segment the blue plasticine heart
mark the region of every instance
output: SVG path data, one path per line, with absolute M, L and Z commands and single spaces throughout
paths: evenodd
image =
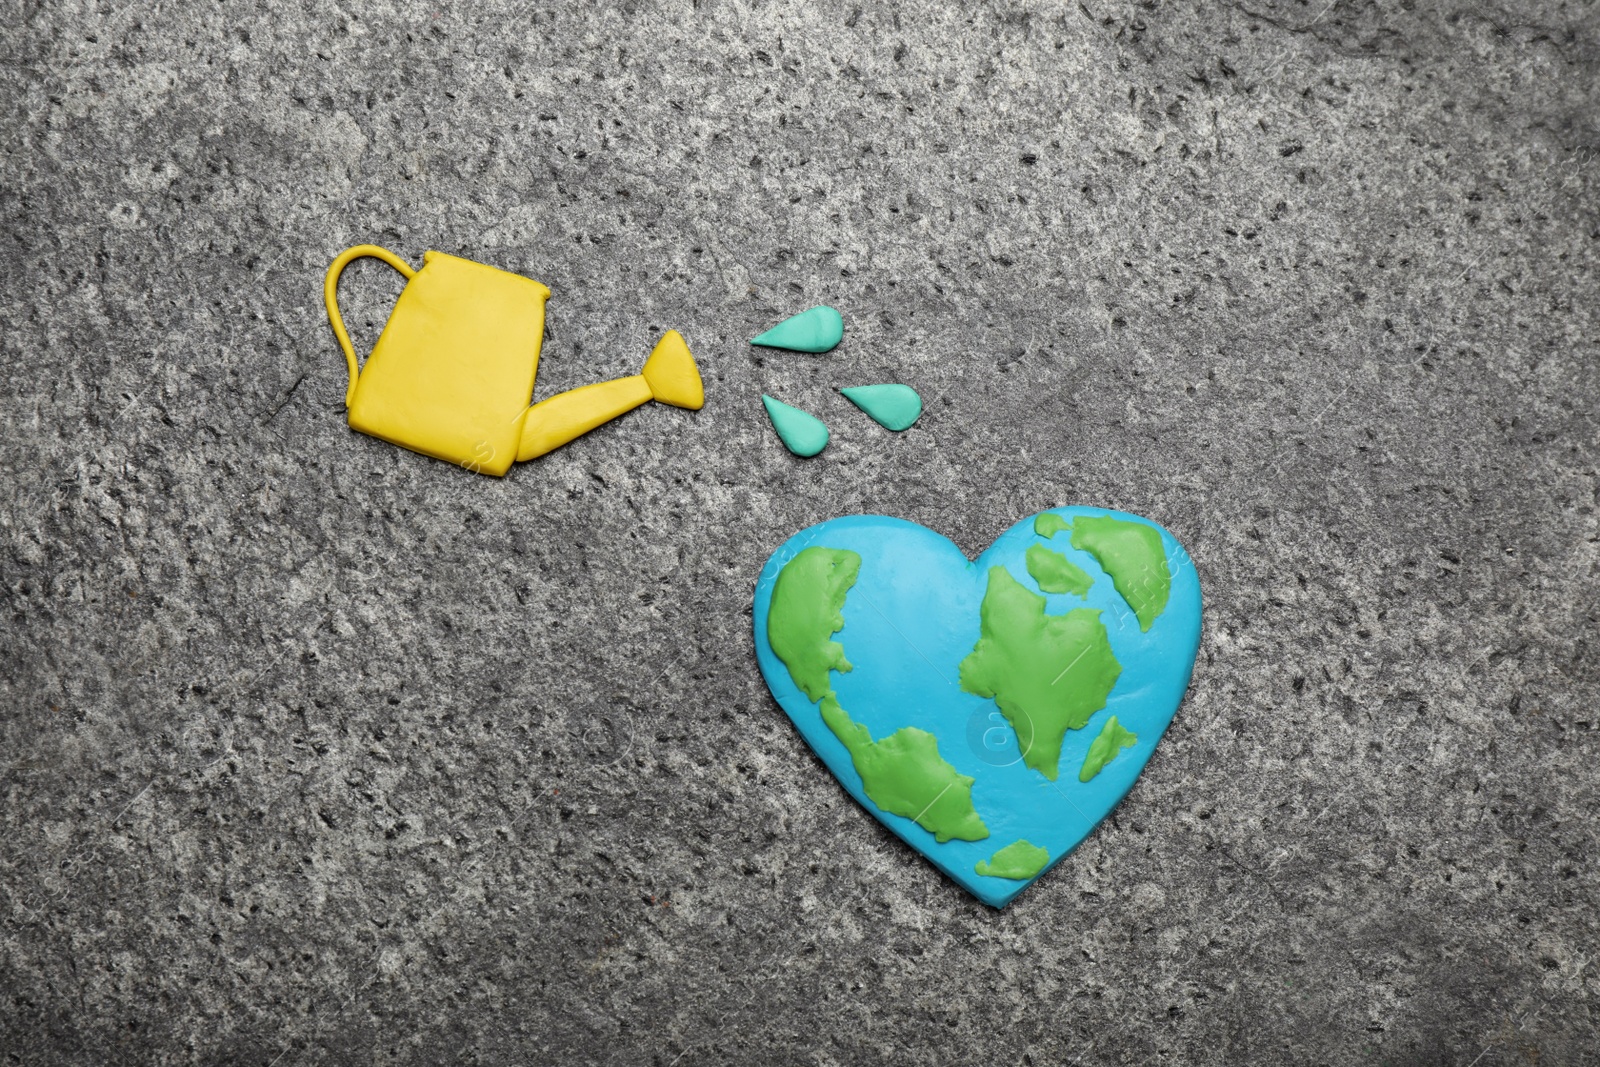
M 1199 642 L 1201 594 L 1190 556 L 1167 531 L 1143 518 L 1105 509 L 1072 507 L 1041 513 L 1013 526 L 971 563 L 954 543 L 921 525 L 883 516 L 849 516 L 814 525 L 790 538 L 768 560 L 755 587 L 754 618 L 756 656 L 770 691 L 826 766 L 867 810 L 981 901 L 1001 908 L 1081 842 L 1130 790 L 1174 715 L 1189 682 Z

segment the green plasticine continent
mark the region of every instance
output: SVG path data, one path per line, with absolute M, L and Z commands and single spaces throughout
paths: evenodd
M 1074 548 L 1089 552 L 1111 578 L 1115 588 L 1137 616 L 1142 632 L 1147 632 L 1166 607 L 1170 591 L 1171 578 L 1161 537 L 1156 528 L 1141 522 L 1118 519 L 1111 516 L 1085 516 L 1077 519 L 1072 531 L 1071 542 Z
M 774 584 L 767 626 L 767 639 L 774 653 L 783 661 L 794 683 L 813 703 L 832 693 L 829 671 L 851 672 L 843 646 L 830 637 L 844 627 L 842 611 L 848 593 L 858 578 L 862 558 L 853 551 L 814 546 L 802 550 L 781 570 Z
M 908 428 L 915 422 L 922 412 L 922 400 L 913 388 L 900 384 L 881 384 L 842 388 L 841 393 L 876 422 L 892 431 L 902 431 Z
M 1037 515 L 1034 520 L 1034 530 L 1036 535 L 1047 539 L 1052 537 L 1057 533 L 1071 529 L 1071 524 L 1053 512 L 1045 512 Z
M 834 308 L 824 305 L 815 307 L 784 320 L 751 340 L 752 345 L 810 353 L 825 353 L 840 344 L 843 333 L 842 315 Z
M 888 813 L 913 819 L 942 843 L 954 838 L 970 842 L 985 839 L 990 833 L 972 804 L 971 789 L 975 779 L 961 774 L 939 755 L 937 737 L 916 727 L 905 727 L 875 743 L 866 727 L 853 721 L 830 693 L 819 705 L 823 720 L 846 747 L 867 794 L 874 804 Z
M 1089 782 L 1124 748 L 1137 744 L 1137 736 L 1120 725 L 1116 716 L 1112 716 L 1090 746 L 1079 774 L 1080 782 Z
M 1084 596 L 1092 586 L 1093 578 L 1061 554 L 1039 545 L 1031 545 L 1026 552 L 1026 565 L 1028 571 L 1043 592 Z
M 1060 751 L 1066 730 L 1082 728 L 1093 714 L 1103 707 L 1122 669 L 1114 655 L 1098 609 L 1080 608 L 1059 616 L 1045 615 L 1046 599 L 1024 588 L 1003 566 L 990 568 L 987 588 L 980 609 L 980 638 L 960 666 L 960 688 L 981 697 L 993 698 L 1017 734 L 1024 763 L 1051 781 L 1057 780 Z
M 847 749 L 869 799 L 884 812 L 912 819 L 943 843 L 953 838 L 969 841 L 986 839 L 990 833 L 972 804 L 971 789 L 975 779 L 961 774 L 939 755 L 935 735 L 910 726 L 874 742 L 867 727 L 852 720 L 831 689 L 829 671 L 851 671 L 842 645 L 830 638 L 844 627 L 842 608 L 859 574 L 862 558 L 853 551 L 814 546 L 802 550 L 781 570 L 774 584 L 769 607 L 767 637 L 774 654 L 784 663 L 795 685 L 813 701 L 819 701 L 823 721 Z
M 1021 839 L 999 850 L 986 861 L 979 861 L 974 868 L 978 875 L 1025 881 L 1037 875 L 1049 861 L 1049 855 L 1046 849 L 1033 845 L 1025 839 Z
M 825 448 L 829 439 L 829 433 L 826 427 L 820 420 L 806 412 L 783 403 L 763 393 L 762 401 L 776 432 L 786 447 L 795 455 L 805 458 L 815 456 Z

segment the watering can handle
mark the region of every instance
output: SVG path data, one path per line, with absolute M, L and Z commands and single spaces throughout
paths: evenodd
M 359 375 L 358 361 L 337 304 L 337 284 L 342 271 L 349 263 L 358 258 L 369 257 L 380 259 L 397 270 L 409 281 L 417 273 L 413 268 L 393 252 L 375 245 L 357 245 L 339 254 L 331 264 L 325 276 L 324 299 L 330 322 L 346 358 L 349 376 L 345 402 L 348 408 L 354 393 Z

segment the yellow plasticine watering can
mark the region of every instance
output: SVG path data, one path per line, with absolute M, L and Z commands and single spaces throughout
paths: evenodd
M 652 399 L 695 411 L 704 405 L 703 385 L 692 355 L 677 331 L 664 333 L 638 375 L 579 387 L 530 406 L 541 345 L 548 288 L 529 278 L 440 252 L 427 251 L 419 271 L 393 253 L 375 245 L 358 245 L 339 254 L 325 276 L 324 297 L 329 319 L 348 363 L 349 383 L 345 399 L 350 428 L 487 475 L 503 476 L 513 462 L 538 457 Z M 359 257 L 377 257 L 408 279 L 366 364 L 360 366 L 337 305 L 337 283 L 345 266 Z

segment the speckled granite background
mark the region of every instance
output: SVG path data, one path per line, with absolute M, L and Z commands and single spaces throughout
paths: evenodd
M 1252 2 L 1198 12 L 1167 4 L 1009 2 L 973 10 L 936 3 L 311 4 L 25 3 L 0 28 L 4 623 L 0 633 L 0 1044 L 7 1064 L 392 1064 L 1580 1064 L 1600 1046 L 1596 434 L 1600 213 L 1600 11 L 1592 4 Z M 1151 515 L 1188 543 L 1210 598 L 1192 693 L 1138 788 L 1092 839 L 1003 913 L 973 903 L 856 808 L 813 759 L 761 685 L 748 635 L 750 588 L 767 553 L 799 526 L 865 509 L 925 522 L 975 553 L 1018 516 L 1059 503 L 1096 503 Z M 322 272 L 336 251 L 370 239 L 413 259 L 435 247 L 535 275 L 555 290 L 539 395 L 636 369 L 660 329 L 683 330 L 708 376 L 704 412 L 648 407 L 496 482 L 349 432 L 341 419 L 345 372 L 319 302 Z M 743 338 L 818 301 L 846 311 L 847 342 L 824 357 L 752 353 Z M 831 390 L 885 379 L 913 383 L 929 404 L 914 430 L 889 436 Z M 763 421 L 763 389 L 822 415 L 836 439 L 818 461 L 789 458 Z M 369 346 L 400 281 L 370 261 L 346 273 L 345 314 Z

